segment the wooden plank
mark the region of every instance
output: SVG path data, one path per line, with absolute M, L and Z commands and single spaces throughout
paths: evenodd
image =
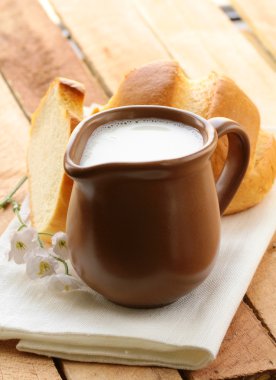
M 259 55 L 254 48 L 243 36 L 220 9 L 210 0 L 173 0 L 169 1 L 147 0 L 136 1 L 137 8 L 153 31 L 165 45 L 167 50 L 181 63 L 185 71 L 192 77 L 198 77 L 206 74 L 212 70 L 223 73 L 234 79 L 237 83 L 251 98 L 259 108 L 263 123 L 271 125 L 275 124 L 276 116 L 275 100 L 276 96 L 276 77 L 274 72 Z
M 68 380 L 131 380 L 181 380 L 181 377 L 177 371 L 170 369 L 150 367 L 127 366 L 117 365 L 97 364 L 85 363 L 81 363 L 69 361 L 63 361 L 63 369 L 66 376 Z
M 241 32 L 245 37 L 254 47 L 257 50 L 258 54 L 262 56 L 262 57 L 271 68 L 275 71 L 276 71 L 276 61 L 273 57 L 264 47 L 258 39 L 254 33 L 251 32 L 253 31 L 247 30 L 241 30 Z
M 17 341 L 0 341 L 0 380 L 48 380 L 62 380 L 58 373 L 51 359 L 27 353 L 17 352 L 15 346 Z
M 264 323 L 269 329 L 276 341 L 276 271 L 276 232 L 270 245 L 255 275 L 247 292 L 247 296 L 254 307 L 258 315 Z
M 265 334 L 260 322 L 257 320 L 252 311 L 248 306 L 242 303 L 239 308 L 229 328 L 217 358 L 208 368 L 196 371 L 190 373 L 190 380 L 216 380 L 227 379 L 251 375 L 267 371 L 272 371 L 276 370 L 276 352 L 275 345 L 267 334 Z
M 0 73 L 0 133 L 2 137 L 0 140 L 0 179 L 0 199 L 6 195 L 26 172 L 25 161 L 26 147 L 27 143 L 29 123 L 23 112 L 17 103 L 3 78 Z M 34 355 L 22 353 L 18 352 L 15 348 L 15 341 L 0 341 L 0 380 L 49 380 L 61 380 L 52 360 L 48 358 L 39 357 Z M 6 227 L 8 223 L 14 216 L 10 207 L 5 210 L 0 210 L 0 235 Z M 26 185 L 16 194 L 15 199 L 21 202 L 26 194 Z
M 84 83 L 88 94 L 86 100 L 89 105 L 92 101 L 105 102 L 106 97 L 103 91 L 86 67 L 78 58 L 67 40 L 63 37 L 59 28 L 52 23 L 37 1 L 29 0 L 24 0 L 24 6 L 21 0 L 2 0 L 0 3 L 0 65 L 2 73 L 27 113 L 33 112 L 48 86 L 50 81 L 57 76 L 69 77 Z
M 229 0 L 213 0 L 213 2 L 217 4 L 217 5 L 221 7 L 225 6 L 229 6 Z
M 89 65 L 95 69 L 105 86 L 113 93 L 116 89 L 119 82 L 124 74 L 134 67 L 139 66 L 153 60 L 161 59 L 165 59 L 169 57 L 162 45 L 155 37 L 143 21 L 132 5 L 132 2 L 128 0 L 107 0 L 103 1 L 91 0 L 82 0 L 81 5 L 78 0 L 72 0 L 68 1 L 60 0 L 50 0 L 56 10 L 77 43 L 82 50 Z
M 0 132 L 2 137 L 0 140 L 0 179 L 0 199 L 7 195 L 9 191 L 13 188 L 22 176 L 26 174 L 26 167 L 25 160 L 29 124 L 27 119 L 15 100 L 3 78 L 0 73 Z M 9 207 L 4 211 L 0 209 L 0 234 L 4 229 L 13 217 L 12 209 Z M 26 191 L 26 184 L 16 195 L 17 201 L 22 201 Z
M 274 57 L 276 60 L 276 4 L 275 0 L 231 0 L 232 4 L 239 14 L 248 24 L 256 35 L 267 49 Z

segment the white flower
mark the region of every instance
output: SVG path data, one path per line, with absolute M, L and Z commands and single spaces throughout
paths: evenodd
M 16 264 L 21 264 L 25 262 L 25 254 L 29 253 L 33 250 L 39 247 L 39 244 L 37 238 L 37 234 L 36 230 L 30 227 L 28 227 L 19 231 L 15 231 L 11 238 L 11 247 L 9 253 L 9 260 L 14 260 Z
M 48 288 L 53 291 L 57 292 L 68 291 L 84 288 L 84 284 L 79 280 L 72 276 L 64 274 L 58 274 L 50 277 L 48 283 Z
M 57 261 L 52 257 L 51 257 L 46 249 L 40 248 L 33 252 L 33 254 L 27 256 L 26 261 L 26 272 L 28 276 L 32 279 L 46 277 L 46 276 L 50 276 L 56 273 L 56 269 L 57 270 L 59 265 Z
M 67 244 L 67 235 L 63 232 L 57 232 L 52 238 L 53 252 L 60 257 L 65 260 L 66 260 L 69 258 L 69 254 Z

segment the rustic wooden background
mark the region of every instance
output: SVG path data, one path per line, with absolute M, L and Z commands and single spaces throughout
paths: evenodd
M 4 196 L 25 172 L 25 157 L 30 117 L 51 80 L 59 75 L 78 80 L 85 84 L 87 91 L 86 105 L 92 102 L 104 103 L 116 88 L 124 73 L 130 69 L 153 60 L 170 58 L 178 60 L 187 74 L 194 78 L 204 75 L 213 69 L 231 76 L 252 99 L 260 109 L 263 128 L 276 127 L 276 0 L 234 0 L 230 1 L 194 0 L 65 0 L 1 0 L 0 5 L 0 173 L 0 197 Z M 149 367 L 133 367 L 73 362 L 48 358 L 17 352 L 15 348 L 16 341 L 0 342 L 0 380 L 23 379 L 55 380 L 118 379 L 171 380 L 190 379 L 194 380 L 245 379 L 276 379 L 276 236 L 274 236 L 274 246 L 272 241 L 234 318 L 225 338 L 218 356 L 214 363 L 204 370 L 191 372 Z M 11 209 L 0 212 L 0 231 L 3 231 L 13 216 Z M 27 191 L 26 186 L 17 195 L 17 200 L 22 200 Z

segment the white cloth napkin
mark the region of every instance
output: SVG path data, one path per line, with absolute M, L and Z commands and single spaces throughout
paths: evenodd
M 175 368 L 196 369 L 204 367 L 215 358 L 228 327 L 274 232 L 276 225 L 276 186 L 261 204 L 247 211 L 234 216 L 224 217 L 222 221 L 222 238 L 220 252 L 215 266 L 210 276 L 196 289 L 173 304 L 162 308 L 144 310 L 130 309 L 114 305 L 95 292 L 78 291 L 57 294 L 48 291 L 43 280 L 32 281 L 27 278 L 23 267 L 7 261 L 4 254 L 8 249 L 10 233 L 18 226 L 14 220 L 0 239 L 0 290 L 1 307 L 0 322 L 0 339 L 21 339 L 17 347 L 19 350 L 74 360 L 143 365 L 155 365 Z

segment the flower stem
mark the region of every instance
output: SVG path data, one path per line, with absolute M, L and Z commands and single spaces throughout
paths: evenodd
M 39 235 L 39 232 L 37 235 L 37 239 L 39 244 L 41 248 L 44 248 L 44 245 Z
M 0 209 L 3 208 L 7 207 L 7 205 L 13 202 L 12 198 L 13 196 L 23 184 L 24 184 L 28 177 L 26 176 L 25 176 L 21 178 L 21 179 L 17 184 L 13 190 L 1 201 L 0 202 Z
M 24 224 L 22 225 L 20 225 L 17 230 L 17 231 L 21 231 L 22 229 L 26 227 L 26 225 Z
M 53 233 L 43 232 L 38 232 L 38 235 L 42 235 L 51 236 L 55 235 Z
M 69 272 L 68 263 L 67 265 L 66 261 L 54 255 L 51 256 L 56 259 L 58 261 L 62 263 L 63 263 L 65 269 L 65 273 L 66 275 L 70 275 Z
M 20 225 L 18 229 L 19 230 L 20 230 L 25 227 L 27 227 L 27 226 L 24 221 L 23 221 L 21 216 L 20 213 L 21 205 L 16 201 L 12 199 L 11 200 L 10 204 L 11 203 L 12 203 L 13 209 L 14 214 L 17 216 L 19 223 L 20 221 Z
M 43 232 L 39 232 L 37 233 L 37 237 L 40 247 L 43 248 L 44 248 L 44 245 L 42 240 L 40 236 L 43 235 L 49 236 L 53 236 L 53 234 L 51 233 Z

